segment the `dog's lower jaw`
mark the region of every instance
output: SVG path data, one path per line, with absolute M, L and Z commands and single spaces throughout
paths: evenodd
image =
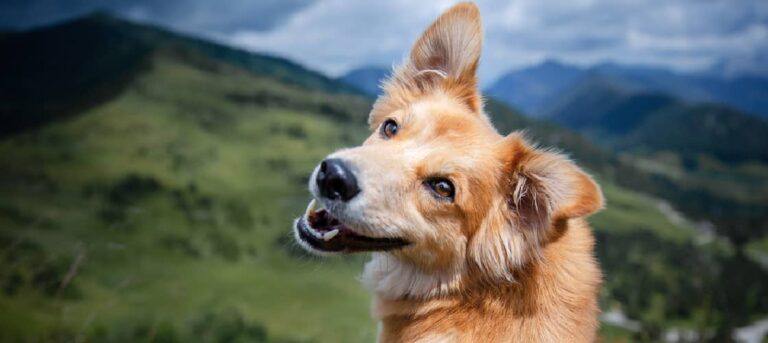
M 438 274 L 428 274 L 388 253 L 373 253 L 372 258 L 365 266 L 361 279 L 363 284 L 376 296 L 386 299 L 400 299 L 404 298 L 425 299 L 449 294 L 459 288 L 463 270 L 458 267 L 452 270 Z

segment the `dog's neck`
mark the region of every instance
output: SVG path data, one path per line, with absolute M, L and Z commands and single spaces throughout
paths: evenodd
M 548 323 L 548 313 L 566 313 L 574 318 L 560 318 L 571 323 L 587 320 L 589 325 L 596 325 L 591 318 L 596 318 L 597 308 L 595 295 L 600 284 L 600 275 L 592 251 L 593 241 L 590 230 L 582 221 L 560 238 L 543 249 L 543 259 L 528 265 L 516 273 L 514 281 L 499 281 L 495 283 L 485 283 L 467 282 L 466 274 L 443 278 L 425 275 L 385 254 L 375 256 L 366 266 L 363 279 L 375 295 L 373 314 L 376 319 L 382 321 L 386 330 L 405 330 L 410 325 L 421 325 L 422 318 L 450 316 L 469 307 L 479 309 L 477 313 L 488 314 L 492 319 L 505 316 L 520 317 L 543 316 L 538 322 L 543 326 L 552 325 L 556 327 L 563 323 Z
M 410 265 L 387 253 L 374 253 L 372 259 L 365 266 L 362 277 L 363 284 L 373 293 L 382 299 L 398 299 L 409 298 L 426 299 L 449 294 L 457 290 L 462 279 L 462 270 L 448 271 L 441 274 L 426 274 L 416 266 Z

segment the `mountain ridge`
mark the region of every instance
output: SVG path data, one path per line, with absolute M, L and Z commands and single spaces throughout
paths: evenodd
M 600 74 L 590 74 L 573 83 L 569 89 L 548 109 L 548 119 L 588 135 L 596 142 L 606 144 L 618 151 L 659 151 L 670 150 L 691 157 L 701 154 L 708 154 L 731 164 L 750 160 L 768 162 L 768 142 L 758 138 L 768 136 L 768 121 L 745 114 L 729 105 L 707 102 L 690 103 L 663 92 L 628 88 L 614 79 Z
M 51 25 L 24 31 L 8 33 L 0 37 L 0 74 L 5 75 L 0 81 L 0 130 L 0 136 L 11 134 L 72 114 L 99 103 L 117 94 L 141 69 L 146 67 L 146 61 L 153 52 L 169 49 L 201 55 L 209 59 L 237 66 L 253 74 L 273 78 L 279 81 L 308 89 L 343 94 L 364 95 L 360 91 L 284 58 L 258 54 L 166 30 L 155 26 L 135 23 L 100 11 L 87 16 Z M 81 68 L 84 63 L 90 68 Z
M 742 75 L 735 77 L 729 77 L 709 72 L 696 72 L 682 73 L 659 67 L 627 65 L 612 63 L 603 63 L 585 67 L 566 64 L 552 60 L 548 60 L 539 64 L 509 71 L 498 78 L 486 91 L 507 103 L 519 106 L 524 110 L 534 116 L 547 116 L 546 108 L 540 106 L 555 100 L 579 79 L 599 75 L 610 79 L 628 89 L 633 89 L 637 91 L 666 93 L 685 101 L 694 102 L 719 102 L 730 105 L 749 114 L 768 119 L 768 78 L 757 75 Z M 524 90 L 529 88 L 545 90 L 538 93 L 529 93 Z M 553 79 L 547 76 L 553 73 L 560 76 Z
M 374 66 L 366 66 L 362 67 L 354 68 L 343 75 L 337 78 L 337 80 L 358 88 L 372 96 L 378 96 L 382 94 L 382 91 L 380 82 L 390 74 L 391 70 L 386 68 Z

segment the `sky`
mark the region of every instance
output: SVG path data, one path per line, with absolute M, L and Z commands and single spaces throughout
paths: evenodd
M 658 66 L 680 71 L 706 70 L 714 66 L 729 75 L 746 74 L 768 75 L 768 0 L 477 0 L 483 18 L 485 41 L 480 70 L 481 82 L 488 84 L 506 71 L 552 59 L 583 66 L 605 62 Z M 211 38 L 249 50 L 283 56 L 335 77 L 359 66 L 391 66 L 402 60 L 419 34 L 443 11 L 457 1 L 352 0 L 7 0 L 0 2 L 0 28 L 22 29 L 67 19 L 97 10 L 106 10 L 135 20 L 154 23 L 181 31 Z

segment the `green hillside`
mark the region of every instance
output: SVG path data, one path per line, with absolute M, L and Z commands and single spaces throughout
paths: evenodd
M 757 161 L 768 162 L 768 122 L 748 116 L 730 108 L 714 104 L 701 104 L 697 105 L 678 105 L 664 106 L 649 112 L 648 118 L 634 126 L 633 130 L 625 137 L 616 140 L 619 149 L 640 151 L 645 150 L 657 151 L 662 150 L 675 151 L 684 156 L 693 156 L 706 154 L 728 163 L 736 163 L 746 161 Z
M 116 341 L 136 341 L 159 329 L 186 342 L 183 336 L 201 330 L 212 337 L 235 326 L 221 335 L 244 335 L 269 329 L 268 337 L 353 342 L 373 337 L 373 324 L 368 318 L 368 296 L 354 280 L 362 260 L 338 261 L 320 264 L 298 253 L 288 234 L 291 219 L 308 199 L 304 187 L 309 170 L 331 149 L 359 141 L 368 99 L 314 92 L 259 77 L 222 65 L 216 70 L 204 70 L 163 53 L 151 57 L 151 67 L 117 97 L 74 118 L 4 140 L 0 146 L 0 169 L 3 195 L 0 199 L 0 242 L 3 248 L 2 280 L 5 291 L 0 299 L 0 340 L 15 341 L 20 337 L 46 337 L 53 341 L 85 335 Z M 344 314 L 344 321 L 324 321 L 326 313 Z M 260 95 L 259 101 L 241 101 L 244 94 Z M 288 97 L 291 106 L 270 105 Z M 72 282 L 62 283 L 73 269 Z M 331 301 L 327 294 L 343 295 Z M 344 103 L 348 109 L 335 109 Z
M 285 59 L 251 53 L 198 39 L 180 35 L 154 27 L 131 23 L 103 13 L 97 13 L 77 20 L 30 31 L 8 33 L 0 37 L 0 100 L 0 137 L 72 114 L 99 103 L 120 93 L 138 73 L 147 68 L 154 53 L 160 50 L 173 51 L 202 68 L 216 68 L 215 61 L 241 68 L 251 73 L 276 79 L 284 83 L 336 93 L 361 94 L 357 90 Z
M 152 32 L 156 40 L 146 52 L 105 58 L 104 74 L 119 64 L 140 66 L 111 81 L 86 63 L 65 72 L 72 77 L 79 70 L 103 77 L 87 87 L 115 86 L 113 92 L 92 98 L 88 91 L 65 95 L 66 87 L 40 88 L 44 98 L 60 96 L 67 115 L 19 101 L 3 120 L 19 120 L 28 109 L 44 118 L 30 126 L 19 126 L 0 139 L 0 342 L 372 342 L 376 328 L 369 315 L 370 296 L 355 279 L 366 256 L 320 260 L 306 255 L 291 241 L 290 223 L 307 202 L 307 175 L 327 152 L 363 141 L 371 99 L 284 60 L 253 55 L 150 28 L 98 16 L 36 32 L 44 43 L 76 23 L 110 23 L 85 29 L 90 35 L 104 35 L 104 43 L 124 46 L 141 32 Z M 498 103 L 489 102 L 488 109 L 501 132 L 526 128 L 536 141 L 561 148 L 599 176 L 608 200 L 608 209 L 592 218 L 598 240 L 597 253 L 607 277 L 600 301 L 604 309 L 620 310 L 642 323 L 644 329 L 636 333 L 607 325 L 602 330 L 607 342 L 615 339 L 653 341 L 672 326 L 715 333 L 728 338 L 732 329 L 768 314 L 766 272 L 723 240 L 702 241 L 692 223 L 664 214 L 657 199 L 620 186 L 626 181 L 652 178 L 632 167 L 641 162 L 627 161 L 556 125 L 531 120 Z M 282 64 L 290 73 L 259 63 L 262 59 Z M 106 27 L 125 29 L 125 35 L 100 32 Z M 91 50 L 79 52 L 87 60 Z M 26 82 L 18 73 L 13 81 Z M 47 60 L 36 55 L 28 61 Z M 736 289 L 728 281 L 738 280 Z

